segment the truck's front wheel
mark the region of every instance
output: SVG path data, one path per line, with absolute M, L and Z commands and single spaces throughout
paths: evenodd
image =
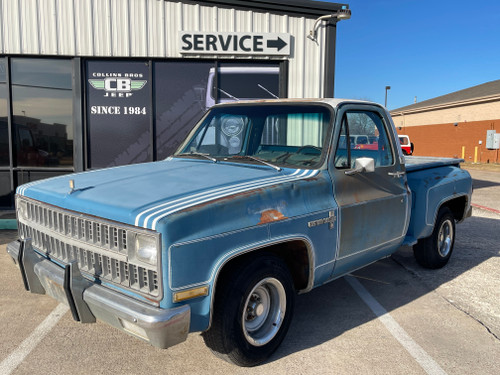
M 284 338 L 291 322 L 295 293 L 292 279 L 287 267 L 279 258 L 270 255 L 258 258 L 249 263 L 241 264 L 224 277 L 217 291 L 211 328 L 202 334 L 206 344 L 218 357 L 241 366 L 255 366 L 266 360 L 278 347 Z
M 437 269 L 446 265 L 453 251 L 455 236 L 455 219 L 451 210 L 447 207 L 440 207 L 433 232 L 430 237 L 419 240 L 417 244 L 413 248 L 415 258 L 420 265 L 426 268 Z

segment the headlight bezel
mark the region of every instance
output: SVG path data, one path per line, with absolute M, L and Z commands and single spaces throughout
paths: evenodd
M 128 254 L 129 260 L 133 263 L 141 264 L 141 263 L 150 265 L 151 266 L 159 266 L 160 258 L 160 237 L 152 234 L 140 232 L 133 232 L 133 245 Z
M 19 219 L 24 220 L 24 221 L 28 220 L 28 212 L 27 201 L 23 199 L 21 199 L 17 197 L 16 202 L 16 213 Z

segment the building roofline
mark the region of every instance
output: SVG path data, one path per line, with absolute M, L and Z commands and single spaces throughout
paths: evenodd
M 468 105 L 481 104 L 496 101 L 500 101 L 500 93 L 495 95 L 490 95 L 482 97 L 461 100 L 421 107 L 416 108 L 402 107 L 408 109 L 396 109 L 390 111 L 391 116 L 396 116 L 407 115 L 438 110 Z
M 349 9 L 348 4 L 323 2 L 308 0 L 251 0 L 208 0 L 202 1 L 182 0 L 180 2 L 196 4 L 207 6 L 216 6 L 222 8 L 228 8 L 258 11 L 310 18 L 316 18 L 328 14 L 333 13 L 341 9 Z
M 419 112 L 443 106 L 453 106 L 457 103 L 466 103 L 470 101 L 481 100 L 484 98 L 493 97 L 500 95 L 500 80 L 495 80 L 450 93 L 433 98 L 417 103 L 392 110 L 391 112 Z

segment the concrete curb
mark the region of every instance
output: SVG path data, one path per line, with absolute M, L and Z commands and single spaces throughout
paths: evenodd
M 495 209 L 480 205 L 472 203 L 471 206 L 478 209 L 487 211 L 500 215 L 500 210 Z

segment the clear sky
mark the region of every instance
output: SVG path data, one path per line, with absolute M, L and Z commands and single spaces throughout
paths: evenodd
M 335 97 L 365 99 L 384 104 L 386 86 L 390 86 L 387 107 L 393 109 L 413 104 L 415 95 L 418 102 L 494 80 L 500 79 L 500 0 L 465 1 L 461 0 L 352 0 L 335 2 L 349 4 L 352 14 L 351 19 L 339 22 L 337 28 Z

